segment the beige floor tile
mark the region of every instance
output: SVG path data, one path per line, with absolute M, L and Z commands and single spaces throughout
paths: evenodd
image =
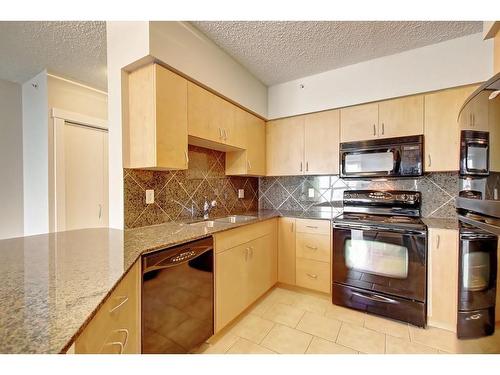
M 335 342 L 336 340 L 342 323 L 338 320 L 326 317 L 322 315 L 314 313 L 306 312 L 301 319 L 296 328 L 297 329 L 310 334 Z
M 363 326 L 365 321 L 366 314 L 355 310 L 346 308 L 332 304 L 332 305 L 328 306 L 326 310 L 325 316 L 353 324 Z
M 472 354 L 500 354 L 500 332 L 498 332 L 500 327 L 497 327 L 497 331 L 494 336 L 489 336 L 476 339 L 458 340 L 457 349 L 457 353 Z
M 328 306 L 332 304 L 330 300 L 308 295 L 302 295 L 297 297 L 293 305 L 293 306 L 301 309 L 307 311 L 320 314 L 324 314 Z
M 349 348 L 343 346 L 321 338 L 317 337 L 313 337 L 313 338 L 305 354 L 357 354 L 358 352 Z
M 401 338 L 408 340 L 410 339 L 409 332 L 408 324 L 399 322 L 389 319 L 366 314 L 364 327 L 382 333 Z
M 431 327 L 424 329 L 412 326 L 409 327 L 411 341 L 420 344 L 452 353 L 456 353 L 458 349 L 458 341 L 454 332 L 448 331 L 442 329 Z
M 241 338 L 230 332 L 228 332 L 216 340 L 212 339 L 209 340 L 210 343 L 208 348 L 205 349 L 204 354 L 223 354 L 228 351 L 233 344 Z
M 272 321 L 264 319 L 260 317 L 255 315 L 249 314 L 240 321 L 231 331 L 238 336 L 251 341 L 257 344 L 259 344 L 266 335 L 267 335 L 274 325 Z
M 438 350 L 430 347 L 415 343 L 410 342 L 409 340 L 391 336 L 392 335 L 386 335 L 386 353 L 389 354 L 438 354 Z
M 256 304 L 249 310 L 249 314 L 255 315 L 261 317 L 268 310 L 273 306 L 276 305 L 274 301 L 270 299 L 264 299 Z
M 261 316 L 265 319 L 288 326 L 294 328 L 298 323 L 302 317 L 304 315 L 305 311 L 292 306 L 280 303 L 276 303 Z
M 282 354 L 300 354 L 305 353 L 312 339 L 312 336 L 303 332 L 278 324 L 277 323 L 261 343 L 261 346 Z
M 276 288 L 270 292 L 268 297 L 266 297 L 276 303 L 280 303 L 289 305 L 293 305 L 297 300 L 302 298 L 305 295 L 300 293 L 286 289 L 281 288 L 277 287 L 279 288 Z
M 336 342 L 341 345 L 345 346 L 364 353 L 373 354 L 383 354 L 385 351 L 385 335 L 378 332 L 373 331 L 366 328 L 343 322 Z
M 276 354 L 276 353 L 253 342 L 242 338 L 239 338 L 230 348 L 226 353 L 229 354 Z

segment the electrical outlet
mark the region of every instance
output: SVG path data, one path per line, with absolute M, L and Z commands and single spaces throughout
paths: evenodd
M 153 204 L 154 202 L 154 190 L 146 190 L 146 204 Z
M 238 198 L 244 198 L 244 189 L 238 189 Z
M 314 198 L 315 196 L 315 192 L 313 188 L 308 188 L 308 197 L 310 198 Z

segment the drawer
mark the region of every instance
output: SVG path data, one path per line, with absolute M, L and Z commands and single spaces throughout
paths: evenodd
M 296 263 L 296 284 L 299 286 L 315 290 L 326 293 L 330 293 L 330 264 L 313 260 L 301 258 L 297 258 Z
M 330 220 L 324 220 L 302 219 L 297 219 L 296 221 L 297 233 L 301 233 L 320 234 L 329 235 L 331 230 Z
M 140 262 L 137 262 L 129 271 L 115 289 L 98 310 L 94 316 L 76 340 L 75 347 L 75 352 L 85 354 L 99 354 L 140 353 L 139 328 L 139 291 Z
M 273 234 L 277 233 L 277 218 L 272 218 L 272 219 L 252 224 L 244 225 L 240 227 L 215 234 L 214 239 L 215 253 L 219 253 L 269 234 Z
M 330 245 L 330 235 L 303 233 L 297 233 L 296 238 L 296 256 L 302 258 L 320 261 L 330 263 L 331 246 Z

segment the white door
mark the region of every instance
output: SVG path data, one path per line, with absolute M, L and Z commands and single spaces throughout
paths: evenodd
M 59 212 L 64 213 L 58 219 L 58 230 L 69 230 L 87 228 L 104 227 L 108 226 L 108 134 L 107 130 L 65 122 L 63 131 L 62 144 L 58 148 L 61 152 L 57 156 L 60 168 L 58 175 L 64 185 L 64 194 L 60 194 L 56 199 L 63 199 L 65 202 L 58 202 L 58 206 L 64 208 Z

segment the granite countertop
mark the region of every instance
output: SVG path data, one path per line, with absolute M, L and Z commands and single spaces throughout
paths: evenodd
M 459 228 L 459 223 L 457 219 L 443 218 L 421 218 L 424 223 L 428 228 L 445 229 L 449 229 L 458 230 Z
M 117 284 L 142 254 L 209 236 L 215 233 L 280 216 L 333 220 L 340 211 L 327 209 L 306 212 L 265 210 L 247 214 L 257 218 L 241 223 L 219 223 L 213 228 L 193 226 L 185 222 L 173 222 L 122 231 L 108 228 L 85 229 L 0 240 L 0 353 L 58 353 L 66 351 Z M 456 226 L 456 220 L 442 219 L 425 219 L 426 225 L 446 228 Z
M 330 212 L 313 213 L 308 216 L 301 212 L 281 212 L 270 210 L 251 213 L 256 219 L 237 224 L 219 223 L 213 228 L 192 226 L 185 222 L 174 222 L 123 231 L 107 228 L 85 229 L 0 240 L 0 353 L 64 353 L 71 345 L 77 336 L 121 279 L 142 254 L 209 236 L 214 233 L 280 216 L 304 217 L 329 220 L 335 214 Z

